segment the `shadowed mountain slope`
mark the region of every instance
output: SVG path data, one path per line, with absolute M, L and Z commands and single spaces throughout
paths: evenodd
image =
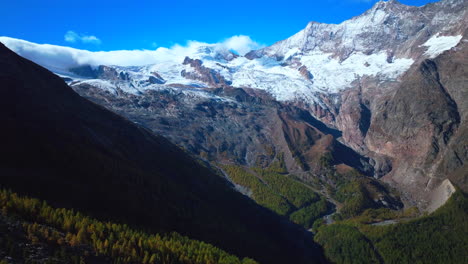
M 226 181 L 198 163 L 181 150 L 163 138 L 79 96 L 58 77 L 47 70 L 19 56 L 0 44 L 0 109 L 2 149 L 4 157 L 0 161 L 0 184 L 15 191 L 47 200 L 53 205 L 75 208 L 104 220 L 109 219 L 130 224 L 154 232 L 175 231 L 213 244 L 240 256 L 248 256 L 265 263 L 308 263 L 321 260 L 319 251 L 308 236 L 299 228 L 289 223 L 233 190 Z

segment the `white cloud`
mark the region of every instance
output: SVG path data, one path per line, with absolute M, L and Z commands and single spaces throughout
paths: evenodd
M 168 61 L 182 62 L 185 56 L 209 56 L 214 55 L 209 52 L 225 52 L 232 49 L 241 55 L 243 55 L 252 49 L 263 47 L 249 37 L 241 35 L 229 38 L 219 43 L 211 44 L 195 41 L 190 41 L 184 46 L 177 44 L 169 48 L 160 47 L 155 50 L 128 50 L 102 51 L 94 52 L 67 47 L 45 44 L 38 44 L 22 40 L 6 37 L 0 37 L 1 42 L 18 54 L 52 70 L 66 70 L 70 68 L 88 64 L 93 66 L 104 65 L 134 66 L 138 66 L 161 63 Z M 69 40 L 82 41 L 82 39 L 74 39 L 74 34 L 69 34 Z M 205 49 L 210 49 L 207 54 Z
M 238 35 L 227 39 L 221 43 L 221 44 L 229 50 L 233 50 L 240 54 L 240 55 L 244 55 L 248 52 L 252 50 L 260 48 L 264 46 L 252 40 L 249 36 L 242 35 Z
M 82 42 L 86 43 L 90 43 L 99 44 L 101 43 L 100 39 L 97 38 L 97 37 L 90 35 L 92 36 L 82 36 L 81 38 Z
M 68 31 L 64 36 L 65 41 L 73 43 L 77 41 L 79 38 L 78 34 L 73 31 Z
M 84 43 L 96 44 L 100 44 L 101 42 L 101 40 L 95 36 L 91 35 L 89 35 L 79 34 L 73 31 L 70 30 L 66 32 L 66 33 L 64 36 L 65 41 L 73 43 L 80 41 Z

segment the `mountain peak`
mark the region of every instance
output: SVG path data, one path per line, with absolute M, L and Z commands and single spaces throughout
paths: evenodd
M 373 7 L 372 9 L 385 7 L 388 6 L 397 4 L 401 4 L 398 1 L 394 0 L 381 0 L 377 2 L 376 2 Z
M 397 0 L 381 0 L 377 2 L 374 6 L 386 6 L 397 5 L 401 5 L 401 3 Z
M 396 0 L 390 0 L 386 1 L 382 0 L 377 2 L 376 2 L 372 8 L 363 14 L 365 15 L 369 13 L 374 13 L 379 10 L 383 11 L 387 13 L 392 11 L 396 11 L 400 10 L 401 7 L 408 7 Z

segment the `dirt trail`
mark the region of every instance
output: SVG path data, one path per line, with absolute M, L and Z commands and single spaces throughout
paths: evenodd
M 297 181 L 313 191 L 319 194 L 326 198 L 327 201 L 334 205 L 333 207 L 328 214 L 322 217 L 327 225 L 335 222 L 333 219 L 333 215 L 334 215 L 339 212 L 342 206 L 342 204 L 331 197 L 331 195 L 327 192 L 325 190 L 324 186 L 319 190 L 301 181 Z

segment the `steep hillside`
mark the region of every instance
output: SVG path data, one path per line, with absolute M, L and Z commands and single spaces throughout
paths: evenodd
M 165 232 L 176 231 L 182 234 L 211 243 L 239 256 L 249 256 L 261 262 L 272 263 L 308 263 L 321 260 L 319 251 L 308 236 L 299 228 L 286 222 L 271 212 L 260 207 L 231 188 L 226 181 L 192 159 L 185 153 L 161 137 L 81 97 L 70 89 L 61 79 L 45 69 L 15 54 L 0 44 L 0 76 L 1 90 L 0 103 L 2 150 L 6 154 L 0 162 L 1 185 L 14 191 L 47 200 L 51 205 L 77 209 L 103 220 L 111 220 L 154 232 Z
M 257 263 L 247 257 L 242 260 L 208 244 L 181 236 L 177 233 L 154 235 L 132 229 L 127 226 L 110 222 L 103 222 L 88 217 L 76 211 L 50 207 L 45 201 L 20 196 L 10 191 L 0 190 L 0 206 L 2 210 L 0 214 L 0 230 L 2 234 L 0 238 L 0 253 L 1 263 L 45 263 L 185 263 Z
M 383 178 L 396 186 L 404 193 L 416 200 L 419 207 L 424 208 L 433 202 L 433 191 L 446 179 L 451 179 L 455 184 L 466 191 L 468 172 L 462 168 L 468 159 L 466 148 L 468 144 L 466 129 L 467 125 L 466 108 L 468 82 L 466 75 L 468 51 L 468 45 L 464 44 L 459 46 L 456 50 L 449 51 L 433 59 L 426 60 L 406 74 L 397 89 L 384 96 L 377 101 L 374 109 L 369 130 L 365 139 L 367 147 L 373 152 L 390 158 L 394 169 Z M 460 175 L 456 178 L 457 170 Z

